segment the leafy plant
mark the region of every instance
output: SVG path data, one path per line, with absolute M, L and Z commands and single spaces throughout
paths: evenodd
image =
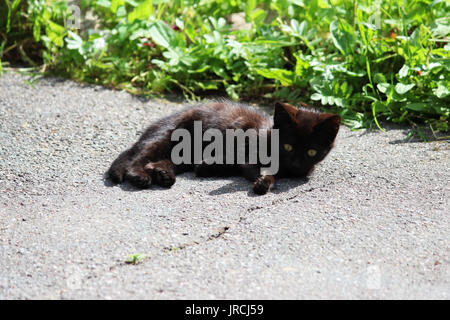
M 96 17 L 95 27 L 85 27 L 80 30 L 68 27 L 66 21 L 73 18 L 65 1 L 41 0 L 6 0 L 6 6 L 0 8 L 0 31 L 3 39 L 0 48 L 0 59 L 44 66 L 44 70 L 80 81 L 100 84 L 141 94 L 181 91 L 191 100 L 211 92 L 228 95 L 231 99 L 277 99 L 317 106 L 340 114 L 346 124 L 356 129 L 378 124 L 380 119 L 401 123 L 427 123 L 434 131 L 449 131 L 450 100 L 449 5 L 446 1 L 419 0 L 388 0 L 364 2 L 359 0 L 253 0 L 249 1 L 189 0 L 81 0 L 82 16 L 89 9 Z
M 125 261 L 126 264 L 131 264 L 135 265 L 141 262 L 147 258 L 148 258 L 148 256 L 144 254 L 130 254 L 126 260 Z

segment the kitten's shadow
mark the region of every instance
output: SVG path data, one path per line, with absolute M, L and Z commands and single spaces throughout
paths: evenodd
M 251 191 L 251 185 L 248 181 L 243 178 L 237 177 L 230 177 L 226 179 L 232 179 L 229 183 L 209 192 L 208 194 L 212 196 L 228 194 L 233 193 L 240 191 L 245 191 L 250 189 Z M 216 180 L 220 180 L 224 178 L 222 178 L 213 178 Z
M 232 181 L 227 184 L 209 192 L 208 195 L 222 195 L 227 194 L 234 193 L 238 191 L 248 191 L 248 197 L 257 197 L 262 196 L 257 194 L 253 191 L 253 184 L 247 180 L 243 178 L 237 177 L 231 177 Z M 308 179 L 281 179 L 276 182 L 275 186 L 268 192 L 276 194 L 280 194 L 288 191 L 293 188 L 306 184 L 308 181 Z
M 201 178 L 197 177 L 192 173 L 182 173 L 180 176 L 186 179 L 198 181 L 200 179 L 217 180 L 217 181 L 226 179 L 231 180 L 229 183 L 211 191 L 207 194 L 214 196 L 235 193 L 241 191 L 248 191 L 247 195 L 250 197 L 257 197 L 261 196 L 253 192 L 253 184 L 244 178 L 239 176 L 222 178 L 221 177 L 207 178 Z M 293 188 L 306 184 L 309 179 L 290 179 L 284 178 L 276 181 L 275 185 L 269 192 L 276 194 L 280 194 L 288 191 Z M 113 187 L 118 186 L 121 190 L 129 192 L 135 192 L 144 191 L 148 189 L 139 189 L 127 182 L 116 184 L 104 175 L 103 180 L 104 186 L 109 187 Z M 163 191 L 168 189 L 153 184 L 150 189 L 157 191 Z

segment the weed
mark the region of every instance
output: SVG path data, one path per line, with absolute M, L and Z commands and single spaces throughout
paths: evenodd
M 187 0 L 81 0 L 82 12 L 89 9 L 97 16 L 96 29 L 82 30 L 68 27 L 66 21 L 73 18 L 65 1 L 43 0 L 5 0 L 6 6 L 0 7 L 0 58 L 11 62 L 18 61 L 32 65 L 42 65 L 44 71 L 78 80 L 126 90 L 136 94 L 156 94 L 166 92 L 181 91 L 191 100 L 212 92 L 228 95 L 231 99 L 277 99 L 298 103 L 302 102 L 341 114 L 344 123 L 354 129 L 369 127 L 374 123 L 381 129 L 380 120 L 412 124 L 426 123 L 435 131 L 449 131 L 450 99 L 450 57 L 448 1 L 416 0 L 396 0 L 365 1 L 357 0 L 313 0 L 309 1 L 279 0 L 226 1 L 212 0 L 205 1 Z M 232 21 L 237 14 L 243 17 L 245 27 L 238 28 Z
M 149 257 L 145 254 L 130 254 L 126 260 L 125 261 L 126 264 L 131 264 L 135 265 L 139 263 L 148 258 Z

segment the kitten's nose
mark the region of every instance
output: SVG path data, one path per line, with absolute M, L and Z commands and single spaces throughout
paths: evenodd
M 301 171 L 302 170 L 302 166 L 300 162 L 295 162 L 292 164 L 292 168 L 297 171 Z
M 293 163 L 291 169 L 293 174 L 298 177 L 302 177 L 306 176 L 307 170 L 301 164 L 297 163 Z

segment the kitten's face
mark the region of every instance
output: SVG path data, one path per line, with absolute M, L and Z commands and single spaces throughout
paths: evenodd
M 315 164 L 324 159 L 333 146 L 333 143 L 338 132 L 341 119 L 338 115 L 334 115 L 329 113 L 319 113 L 305 109 L 298 109 L 288 104 L 282 103 L 276 103 L 274 117 L 274 128 L 279 129 L 280 139 L 279 143 L 280 151 L 280 174 L 284 176 L 305 177 L 311 172 Z

